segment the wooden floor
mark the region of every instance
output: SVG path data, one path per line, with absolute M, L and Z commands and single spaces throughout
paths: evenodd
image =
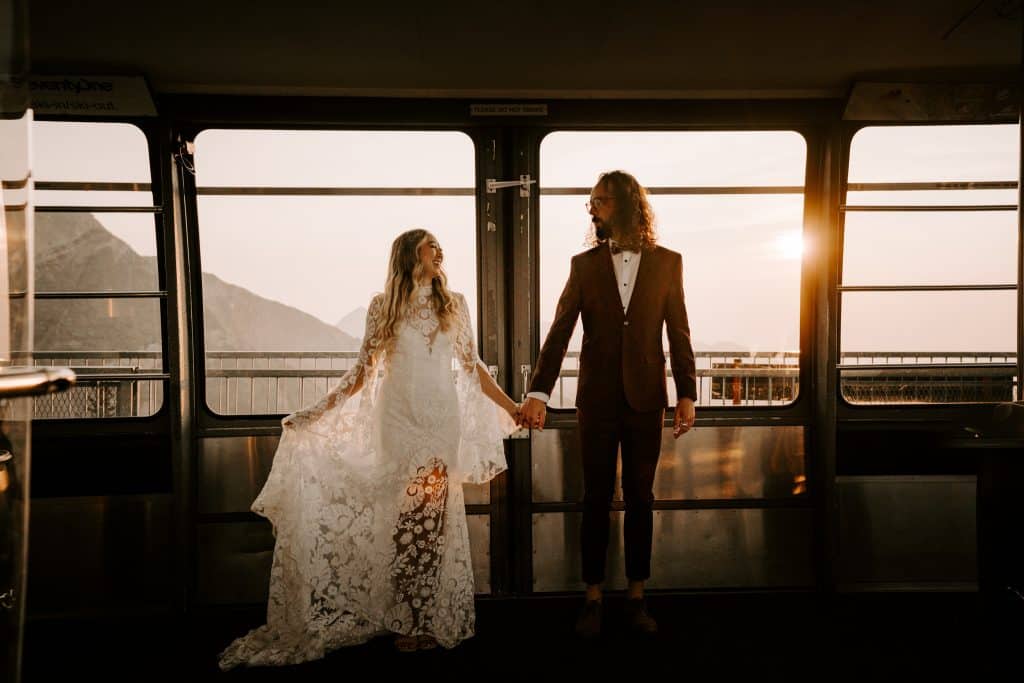
M 621 596 L 607 596 L 604 637 L 593 643 L 580 642 L 571 631 L 580 596 L 478 600 L 477 635 L 454 649 L 405 654 L 396 652 L 389 638 L 381 638 L 364 645 L 333 652 L 321 661 L 291 667 L 241 668 L 224 673 L 216 668 L 216 654 L 237 636 L 262 623 L 264 614 L 255 608 L 206 610 L 187 619 L 155 616 L 73 620 L 33 620 L 27 624 L 23 681 L 189 680 L 368 681 L 384 683 L 398 676 L 421 679 L 488 680 L 498 677 L 532 681 L 556 677 L 575 682 L 582 675 L 605 681 L 611 674 L 633 673 L 625 680 L 664 677 L 674 681 L 756 679 L 764 677 L 806 680 L 873 680 L 898 675 L 917 680 L 926 675 L 969 674 L 973 680 L 1024 680 L 1024 602 L 1017 599 L 984 600 L 976 593 L 898 593 L 846 594 L 829 598 L 807 593 L 669 594 L 649 596 L 649 610 L 662 626 L 658 636 L 643 641 L 629 636 L 621 629 Z

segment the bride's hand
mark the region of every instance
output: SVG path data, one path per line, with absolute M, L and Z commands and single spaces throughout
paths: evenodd
M 506 411 L 517 425 L 519 425 L 521 408 L 520 404 L 513 402 L 510 403 L 512 404 L 506 407 Z

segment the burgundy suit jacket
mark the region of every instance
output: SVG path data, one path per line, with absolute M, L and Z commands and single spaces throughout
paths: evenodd
M 679 253 L 657 246 L 643 251 L 628 309 L 623 311 L 614 272 L 610 248 L 604 243 L 573 257 L 568 281 L 559 300 L 552 325 L 541 350 L 529 390 L 550 394 L 558 377 L 563 359 L 578 317 L 583 317 L 583 335 L 576 406 L 589 412 L 615 411 L 623 389 L 630 408 L 642 412 L 667 407 L 665 357 L 662 342 L 662 326 L 667 326 L 672 371 L 678 397 L 697 398 L 695 362 L 684 298 L 682 276 L 682 259 Z

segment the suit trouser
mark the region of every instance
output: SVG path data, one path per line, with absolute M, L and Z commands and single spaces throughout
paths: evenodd
M 581 533 L 582 561 L 582 579 L 588 584 L 598 584 L 604 581 L 610 522 L 610 508 L 613 497 L 619 445 L 622 453 L 622 489 L 625 506 L 624 535 L 626 575 L 631 580 L 645 580 L 649 577 L 653 527 L 653 483 L 660 451 L 664 409 L 639 413 L 628 406 L 623 395 L 616 412 L 596 414 L 582 409 L 577 410 L 579 425 L 584 481 L 584 509 Z

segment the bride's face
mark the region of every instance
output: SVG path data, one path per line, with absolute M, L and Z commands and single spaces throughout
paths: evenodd
M 436 239 L 432 236 L 427 236 L 420 244 L 418 248 L 418 253 L 419 261 L 424 277 L 432 279 L 440 274 L 440 270 L 443 259 L 443 251 Z

